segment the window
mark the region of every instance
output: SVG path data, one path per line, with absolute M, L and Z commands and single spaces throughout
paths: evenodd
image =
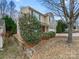
M 54 22 L 52 21 L 54 21 L 52 16 L 49 16 L 49 22 L 52 23 Z
M 40 20 L 40 15 L 38 13 L 34 12 L 33 11 L 33 15 L 36 16 L 37 19 Z

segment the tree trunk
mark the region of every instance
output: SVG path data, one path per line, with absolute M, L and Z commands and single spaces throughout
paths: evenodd
M 67 42 L 70 43 L 72 42 L 72 37 L 73 29 L 72 31 L 73 27 L 73 23 L 69 24 L 68 25 L 68 38 Z

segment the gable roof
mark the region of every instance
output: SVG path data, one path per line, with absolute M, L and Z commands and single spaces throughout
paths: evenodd
M 31 7 L 29 6 L 25 7 L 23 7 L 20 9 L 27 8 L 28 8 L 44 16 L 53 15 L 53 14 L 54 13 L 50 12 L 44 14 Z

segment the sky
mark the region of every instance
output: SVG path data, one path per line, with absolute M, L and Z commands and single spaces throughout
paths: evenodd
M 43 5 L 38 1 L 40 0 L 12 0 L 14 1 L 16 5 L 16 8 L 19 12 L 20 10 L 20 8 L 26 6 L 30 6 L 36 10 L 44 14 L 48 12 L 50 12 L 50 10 L 48 9 Z M 55 19 L 60 19 L 60 17 L 55 16 Z M 68 1 L 66 0 L 67 5 L 68 5 Z M 9 1 L 11 0 L 7 0 Z M 59 0 L 57 0 L 57 1 L 58 1 Z M 79 3 L 79 0 L 78 1 Z
M 16 9 L 19 11 L 21 7 L 26 6 L 30 6 L 36 10 L 44 14 L 48 12 L 50 12 L 50 10 L 48 9 L 37 0 L 12 0 L 14 1 L 16 5 Z M 60 17 L 57 17 L 55 16 L 56 21 L 58 19 L 60 19 Z
M 30 6 L 35 9 L 42 13 L 50 12 L 49 11 L 49 10 L 39 2 L 37 1 L 39 0 L 12 0 L 14 1 L 16 5 L 16 9 L 19 11 L 21 7 L 26 6 Z
M 12 0 L 13 1 L 15 2 L 16 6 L 16 10 L 20 11 L 20 8 L 23 7 L 29 6 L 42 13 L 43 14 L 50 12 L 50 10 L 40 3 L 39 0 Z M 60 17 L 56 17 L 55 15 L 55 19 L 57 20 L 61 18 Z M 8 2 L 11 1 L 11 0 L 7 0 Z

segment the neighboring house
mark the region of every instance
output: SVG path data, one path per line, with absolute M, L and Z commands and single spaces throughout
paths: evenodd
M 3 36 L 1 34 L 5 32 L 5 25 L 4 20 L 0 19 L 0 51 L 3 47 Z
M 76 28 L 79 29 L 79 17 L 76 21 Z
M 52 13 L 51 12 L 44 14 L 43 14 L 36 10 L 30 7 L 22 7 L 20 11 L 21 14 L 28 14 L 28 13 L 36 16 L 36 17 L 41 23 L 41 28 L 43 32 L 53 31 L 56 32 L 56 22 Z
M 75 31 L 78 31 L 79 33 L 79 17 L 74 24 L 75 26 Z

